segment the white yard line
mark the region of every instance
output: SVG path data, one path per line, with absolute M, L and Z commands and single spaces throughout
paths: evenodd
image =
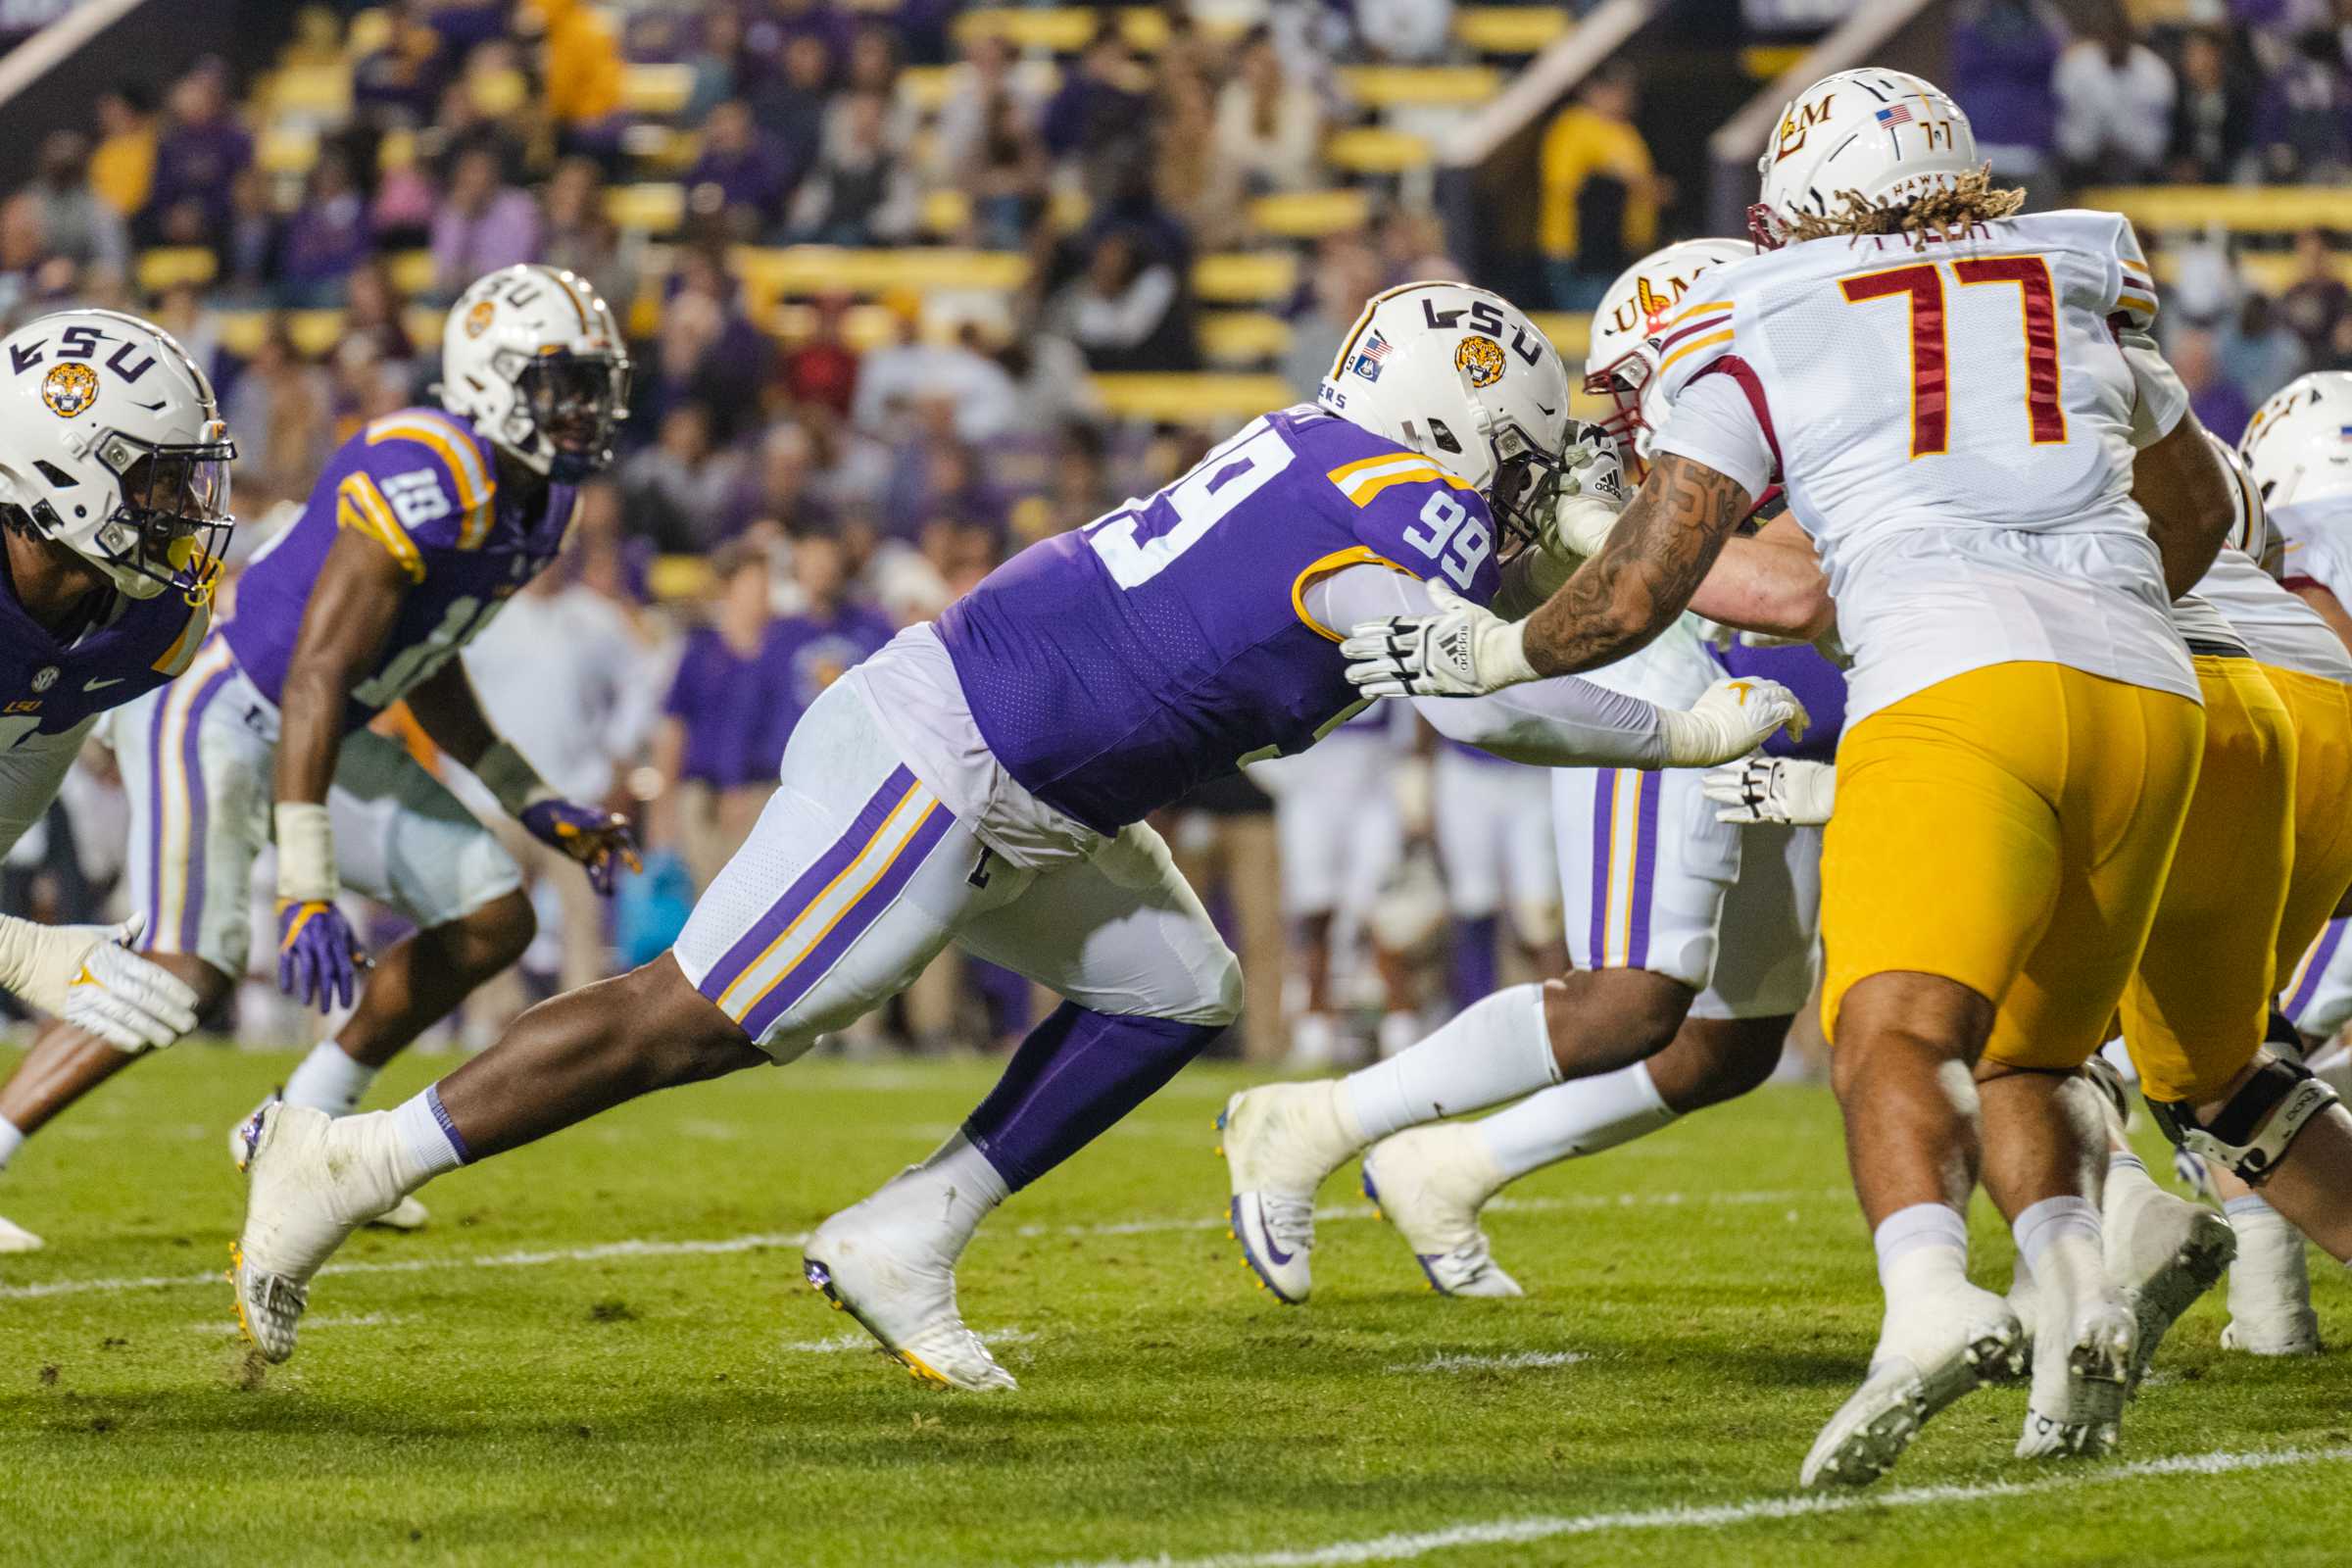
M 852 1332 L 819 1340 L 785 1343 L 774 1348 L 786 1353 L 836 1353 L 860 1350 L 881 1351 L 881 1346 L 869 1335 L 862 1332 Z M 1030 1343 L 1042 1337 L 1039 1332 L 1012 1328 L 977 1334 L 983 1344 L 994 1347 Z
M 807 1241 L 807 1232 L 758 1234 L 711 1240 L 632 1239 L 581 1248 L 348 1261 L 325 1265 L 320 1276 L 412 1273 L 475 1268 L 517 1268 L 621 1259 L 736 1253 L 798 1247 Z M 1487 1206 L 1490 1211 L 1523 1213 L 1677 1207 L 1777 1205 L 1846 1198 L 1839 1188 L 1761 1192 L 1645 1193 L 1495 1200 Z M 207 1286 L 221 1282 L 220 1271 L 169 1276 L 102 1277 L 0 1285 L 0 1300 Z M 1057 1236 L 1083 1239 L 1223 1230 L 1229 1223 L 1223 1215 L 1164 1217 L 1085 1225 L 1028 1225 L 1011 1228 L 1009 1234 L 1023 1238 Z M 1343 1222 L 1373 1219 L 1370 1205 L 1353 1204 L 1318 1209 L 1318 1219 Z
M 1307 1547 L 1186 1558 L 1168 1556 L 1062 1563 L 1055 1568 L 1345 1568 L 1349 1565 L 1405 1561 L 1442 1551 L 1484 1546 L 1509 1546 L 1566 1538 L 1621 1532 L 1713 1531 L 1757 1522 L 1873 1510 L 1962 1504 L 2110 1486 L 2133 1480 L 2180 1475 L 2211 1476 L 2240 1472 L 2352 1462 L 2352 1446 L 2239 1452 L 2220 1451 L 2135 1461 L 2096 1470 L 2078 1470 L 2030 1481 L 1958 1484 L 1875 1491 L 1777 1494 L 1738 1502 L 1574 1515 L 1506 1518 Z
M 1385 1369 L 1391 1373 L 1442 1373 L 1488 1370 L 1529 1370 L 1572 1365 L 1588 1359 L 1586 1353 L 1573 1351 L 1531 1351 L 1492 1354 L 1443 1353 L 1421 1361 L 1392 1364 Z

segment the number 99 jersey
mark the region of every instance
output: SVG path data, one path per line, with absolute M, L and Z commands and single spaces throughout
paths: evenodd
M 1366 563 L 1437 581 L 1483 605 L 1498 588 L 1493 521 L 1483 496 L 1425 457 L 1303 405 L 1256 418 L 1167 489 L 1017 555 L 943 614 L 937 625 L 977 728 L 1005 771 L 1039 800 L 1098 832 L 1110 833 L 1245 761 L 1299 751 L 1361 706 L 1337 647 L 1348 628 L 1319 626 L 1309 615 L 1304 593 L 1317 578 Z
M 1661 400 L 1674 408 L 1656 447 L 1709 465 L 1758 494 L 1771 476 L 1785 483 L 1791 512 L 1815 539 L 1839 608 L 1840 632 L 1856 662 L 1847 721 L 1965 670 L 2017 660 L 2048 662 L 2194 698 L 2198 689 L 2168 622 L 2160 559 L 2131 495 L 2137 382 L 2116 335 L 2152 324 L 2158 298 L 2130 223 L 2114 214 L 2060 212 L 1996 220 L 1918 247 L 1909 236 L 1820 237 L 1714 270 L 1653 333 Z
M 399 613 L 373 667 L 359 672 L 346 712 L 346 732 L 359 729 L 437 670 L 489 623 L 505 601 L 556 558 L 574 507 L 575 487 L 552 483 L 539 506 L 527 508 L 498 490 L 493 447 L 466 422 L 434 408 L 410 408 L 371 421 L 342 445 L 318 480 L 301 515 L 258 554 L 238 580 L 234 614 L 223 633 L 244 674 L 272 705 L 280 703 L 288 666 L 313 588 L 334 538 L 345 529 L 362 534 L 392 558 L 409 585 Z

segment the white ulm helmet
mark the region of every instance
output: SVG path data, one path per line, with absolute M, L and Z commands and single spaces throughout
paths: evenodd
M 1609 286 L 1592 318 L 1583 389 L 1589 395 L 1608 400 L 1615 412 L 1597 426 L 1602 434 L 1617 445 L 1620 458 L 1638 477 L 1649 453 L 1649 438 L 1658 421 L 1648 403 L 1670 323 L 1701 274 L 1756 253 L 1750 241 L 1709 238 L 1677 242 L 1636 262 Z
M 56 542 L 95 564 L 124 595 L 147 600 L 174 587 L 197 602 L 210 596 L 227 537 L 230 465 L 235 455 L 207 377 L 172 336 L 146 321 L 113 310 L 75 309 L 40 317 L 0 340 L 6 367 L 0 388 L 0 501 L 7 524 Z
M 1790 218 L 1799 213 L 1828 218 L 1857 199 L 1864 206 L 1896 205 L 1950 184 L 1982 168 L 1969 120 L 1950 96 L 1922 77 L 1891 70 L 1865 68 L 1833 74 L 1805 89 L 1786 107 L 1759 161 L 1760 200 L 1749 212 L 1750 230 L 1760 247 L 1774 248 L 1786 241 Z
M 2206 437 L 2230 477 L 2232 494 L 2232 518 L 2223 545 L 2259 560 L 2264 556 L 2272 536 L 2262 496 L 2245 465 L 2235 450 L 2218 436 L 2207 430 Z
M 2268 399 L 2254 414 L 2237 447 L 2267 506 L 2274 508 L 2352 491 L 2352 371 L 2307 372 Z
M 1558 479 L 1570 423 L 1568 376 L 1555 348 L 1527 316 L 1496 294 L 1456 281 L 1410 282 L 1373 296 L 1359 316 L 1317 393 L 1320 407 L 1429 458 L 1485 495 L 1499 526 L 1523 540 L 1531 540 Z
M 516 264 L 478 278 L 454 304 L 444 323 L 442 380 L 436 391 L 444 407 L 534 471 L 574 483 L 611 463 L 614 426 L 627 416 L 629 360 L 614 315 L 586 280 L 567 270 L 535 264 Z

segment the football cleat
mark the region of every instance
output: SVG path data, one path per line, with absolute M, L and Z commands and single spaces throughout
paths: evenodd
M 2135 1392 L 2165 1336 L 2189 1305 L 2221 1280 L 2238 1247 L 2230 1223 L 2210 1209 L 2141 1182 L 2120 1192 L 2113 1183 L 2102 1226 L 2106 1274 L 2135 1320 L 2135 1345 L 2127 1381 L 2128 1391 Z
M 2055 1302 L 2052 1293 L 2044 1298 L 2036 1332 L 2028 1413 L 2015 1452 L 2018 1457 L 2100 1456 L 2112 1450 L 2120 1437 L 2120 1422 L 2132 1370 L 2137 1330 L 2132 1312 L 2114 1297 L 2071 1304 Z
M 1963 1284 L 1943 1293 L 1941 1299 L 1908 1306 L 1899 1319 L 1890 1311 L 1865 1382 L 1826 1425 L 1800 1469 L 1801 1486 L 1866 1485 L 1887 1472 L 1927 1422 L 1957 1399 L 1984 1384 L 2014 1377 L 2023 1365 L 2024 1329 L 2002 1297 Z
M 391 1208 L 368 1221 L 368 1227 L 406 1233 L 422 1229 L 429 1221 L 429 1210 L 414 1195 L 401 1198 Z M 282 1088 L 273 1091 L 246 1117 L 229 1130 L 227 1142 L 231 1157 L 241 1171 L 245 1169 L 249 1155 L 248 1139 L 264 1110 L 282 1098 Z
M 335 1120 L 318 1111 L 271 1101 L 255 1112 L 241 1132 L 242 1159 L 249 1185 L 244 1227 L 230 1252 L 237 1317 L 246 1337 L 270 1362 L 282 1362 L 292 1355 L 311 1279 L 354 1230 L 391 1208 L 399 1198 L 388 1113 Z
M 4 1218 L 0 1218 L 0 1253 L 19 1253 L 39 1250 L 45 1245 L 40 1237 Z
M 1478 1223 L 1479 1210 L 1499 1185 L 1499 1178 L 1474 1125 L 1443 1124 L 1405 1130 L 1382 1141 L 1364 1153 L 1361 1169 L 1362 1189 L 1380 1216 L 1396 1227 L 1409 1245 L 1433 1290 L 1447 1296 L 1509 1298 L 1525 1294 L 1513 1278 L 1493 1260 L 1489 1241 Z
M 1230 1177 L 1230 1233 L 1242 1247 L 1244 1261 L 1269 1293 L 1289 1305 L 1304 1301 L 1310 1293 L 1314 1195 L 1324 1180 L 1359 1147 L 1343 1125 L 1338 1082 L 1326 1081 L 1267 1085 L 1233 1095 L 1216 1121 Z
M 2237 1253 L 2229 1273 L 2228 1299 L 2230 1317 L 2220 1338 L 2223 1348 L 2266 1356 L 2315 1355 L 2323 1349 L 2317 1317 L 2312 1307 L 2305 1242 L 2299 1230 L 2276 1211 L 2258 1208 L 2230 1219 Z
M 846 1311 L 919 1382 L 977 1393 L 1016 1389 L 1018 1384 L 961 1320 L 956 1298 L 954 1257 L 909 1225 L 876 1207 L 881 1194 L 829 1218 L 805 1246 L 804 1272 L 808 1284 L 838 1310 Z

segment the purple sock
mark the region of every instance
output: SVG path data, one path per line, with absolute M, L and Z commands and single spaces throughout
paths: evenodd
M 1023 1040 L 996 1088 L 968 1117 L 962 1130 L 1013 1191 L 1018 1191 L 1062 1162 L 1158 1090 L 1222 1031 L 1223 1025 L 1200 1025 L 1143 1016 L 1100 1014 L 1065 1002 Z
M 1450 983 L 1456 1009 L 1464 1008 L 1497 990 L 1499 918 L 1492 915 L 1455 920 L 1451 953 Z

